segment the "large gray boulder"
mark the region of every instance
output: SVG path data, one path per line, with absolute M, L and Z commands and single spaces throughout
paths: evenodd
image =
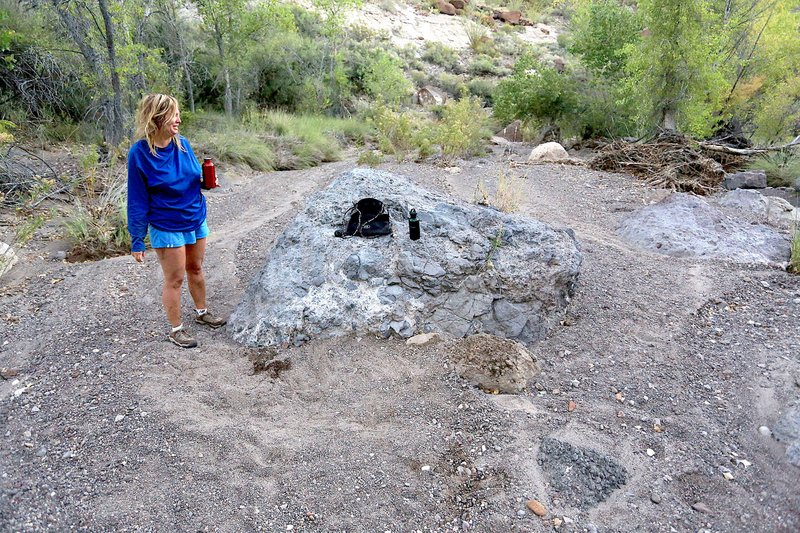
M 324 190 L 310 197 L 305 208 L 278 238 L 259 275 L 252 282 L 231 317 L 228 329 L 238 342 L 259 346 L 302 343 L 308 339 L 371 332 L 388 336 L 394 333 L 406 338 L 421 332 L 437 331 L 460 337 L 480 331 L 528 343 L 540 339 L 559 321 L 574 289 L 582 258 L 574 235 L 570 229 L 555 229 L 533 219 L 465 203 L 423 190 L 401 176 L 359 168 L 339 177 Z M 363 196 L 381 199 L 389 209 L 394 235 L 371 239 L 333 237 L 347 209 Z M 423 238 L 413 242 L 408 235 L 408 211 L 417 208 Z
M 718 201 L 720 205 L 738 210 L 745 215 L 753 215 L 760 221 L 764 221 L 786 229 L 797 223 L 799 217 L 798 212 L 787 200 L 776 196 L 767 196 L 756 190 L 737 189 L 728 192 L 721 196 Z
M 722 183 L 723 188 L 729 190 L 733 190 L 741 188 L 750 189 L 761 189 L 766 188 L 767 185 L 766 172 L 762 170 L 752 170 L 728 174 L 726 174 Z
M 675 193 L 661 201 L 633 212 L 621 222 L 617 233 L 626 241 L 638 247 L 654 252 L 677 257 L 697 257 L 705 259 L 717 259 L 746 264 L 760 264 L 785 268 L 788 263 L 790 248 L 789 237 L 783 232 L 763 225 L 755 224 L 729 216 L 718 207 L 698 197 L 689 194 Z

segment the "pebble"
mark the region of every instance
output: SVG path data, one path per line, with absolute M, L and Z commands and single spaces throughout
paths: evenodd
M 650 457 L 653 457 L 656 453 L 653 449 L 649 448 L 646 450 L 646 454 Z
M 729 481 L 734 479 L 734 476 L 729 472 L 724 472 L 723 475 L 724 479 Z
M 577 405 L 574 401 L 570 400 L 568 403 L 568 410 L 569 412 L 573 412 L 577 407 Z
M 121 421 L 125 418 L 125 415 L 119 414 L 115 416 L 114 422 L 117 423 Z
M 526 513 L 525 512 L 525 511 L 521 509 L 517 511 L 517 516 L 522 517 L 524 517 Z
M 537 500 L 532 499 L 527 501 L 526 506 L 536 515 L 542 517 L 546 515 L 547 511 L 545 507 Z
M 662 502 L 662 498 L 659 494 L 654 492 L 655 493 L 651 493 L 650 498 L 651 502 L 658 505 Z
M 771 430 L 766 426 L 760 426 L 758 429 L 759 433 L 763 436 L 770 436 L 771 434 Z
M 705 503 L 701 502 L 696 502 L 696 503 L 692 505 L 692 509 L 699 512 L 707 514 L 711 514 L 712 512 L 711 510 Z
M 563 521 L 559 518 L 557 518 L 557 517 L 553 519 L 552 522 L 554 528 L 557 529 L 561 526 Z
M 429 465 L 424 465 L 421 467 L 421 471 L 426 472 L 432 471 L 431 470 L 431 466 Z

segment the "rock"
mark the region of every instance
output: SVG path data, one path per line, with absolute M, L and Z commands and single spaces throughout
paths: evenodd
M 421 467 L 421 471 L 424 472 L 430 472 L 431 470 L 431 466 L 429 465 L 424 465 Z
M 307 339 L 371 333 L 409 338 L 420 332 L 442 332 L 459 338 L 479 331 L 527 343 L 543 338 L 560 320 L 573 293 L 582 258 L 571 230 L 555 229 L 527 217 L 504 214 L 491 208 L 468 204 L 421 189 L 403 177 L 369 169 L 356 169 L 337 178 L 325 189 L 309 197 L 304 210 L 291 221 L 268 254 L 265 265 L 247 289 L 228 322 L 234 340 L 252 346 L 275 346 Z M 386 204 L 394 235 L 371 239 L 334 237 L 334 231 L 340 227 L 345 213 L 359 198 L 376 197 Z M 408 213 L 411 207 L 418 209 L 422 238 L 412 242 L 408 237 Z M 487 267 L 489 256 L 494 268 Z
M 415 94 L 415 100 L 421 105 L 425 106 L 438 105 L 442 105 L 446 102 L 448 97 L 446 92 L 443 90 L 431 85 L 426 85 L 418 90 Z
M 761 426 L 758 428 L 758 432 L 763 436 L 771 436 L 771 432 L 769 428 L 766 426 Z
M 787 447 L 786 454 L 788 459 L 790 463 L 797 467 L 800 467 L 800 440 L 797 440 L 792 444 Z
M 523 142 L 522 125 L 522 120 L 515 120 L 509 124 L 495 135 L 505 139 L 512 142 Z
M 457 9 L 458 10 L 463 10 L 467 4 L 468 3 L 464 0 L 449 0 L 451 5 Z
M 655 456 L 656 452 L 652 449 L 647 447 L 646 454 L 648 457 L 652 457 Z
M 766 196 L 755 190 L 737 189 L 727 193 L 719 199 L 719 204 L 723 206 L 736 209 L 747 215 L 753 215 L 767 222 L 786 228 L 791 227 L 798 218 L 798 210 L 791 205 L 787 200 L 776 196 Z
M 734 479 L 734 476 L 729 472 L 724 472 L 723 474 L 723 478 L 728 481 L 730 481 Z
M 437 333 L 427 333 L 423 334 L 419 334 L 407 339 L 406 344 L 409 345 L 426 345 L 435 343 L 440 340 L 440 335 Z
M 582 447 L 549 437 L 543 437 L 538 454 L 542 469 L 549 478 L 552 487 L 569 505 L 582 509 L 587 509 L 607 499 L 613 491 L 626 484 L 627 474 L 626 469 L 613 459 L 594 450 Z
M 538 501 L 533 499 L 527 501 L 526 506 L 530 510 L 536 515 L 540 517 L 544 517 L 547 513 L 547 511 L 543 504 Z
M 444 14 L 453 16 L 456 15 L 456 8 L 450 3 L 446 1 L 442 0 L 437 0 L 436 5 L 440 12 Z
M 572 412 L 577 408 L 577 404 L 573 401 L 571 399 L 568 403 L 568 412 Z
M 7 273 L 18 261 L 18 258 L 15 252 L 11 246 L 1 241 L 0 242 L 0 277 Z
M 455 366 L 456 372 L 464 379 L 484 389 L 506 393 L 516 393 L 525 389 L 529 380 L 539 373 L 534 357 L 519 343 L 491 335 L 481 333 L 467 337 L 456 344 L 450 350 L 449 357 Z
M 676 257 L 697 257 L 705 259 L 720 259 L 742 264 L 758 264 L 785 268 L 789 258 L 789 238 L 778 230 L 761 225 L 748 223 L 731 217 L 700 197 L 682 193 L 674 193 L 661 201 L 633 212 L 622 220 L 617 232 L 627 242 L 649 251 Z
M 795 181 L 793 186 L 795 191 L 800 192 L 800 177 L 798 177 Z
M 662 500 L 661 496 L 657 493 L 651 493 L 650 497 L 650 501 L 655 504 L 659 505 L 662 501 Z
M 119 414 L 115 416 L 114 422 L 116 423 L 121 422 L 125 417 L 125 415 Z
M 796 466 L 800 467 L 800 404 L 798 404 L 787 410 L 783 416 L 774 425 L 772 434 L 777 441 L 787 444 L 786 454 L 790 463 Z
M 569 159 L 569 156 L 565 149 L 558 142 L 549 142 L 540 145 L 534 148 L 528 158 L 528 163 L 559 161 Z
M 15 368 L 6 367 L 2 367 L 1 369 L 0 367 L 0 377 L 7 379 L 18 376 L 19 375 L 19 371 Z
M 747 171 L 730 174 L 726 174 L 722 183 L 723 189 L 732 190 L 741 188 L 750 189 L 762 189 L 767 186 L 766 175 L 765 171 L 761 170 L 756 170 L 752 171 Z
M 701 502 L 696 502 L 696 503 L 692 505 L 692 509 L 698 512 L 700 512 L 706 514 L 712 514 L 711 510 L 705 503 Z
M 557 518 L 553 518 L 552 523 L 554 528 L 557 529 L 561 526 L 563 522 L 561 518 L 555 517 Z
M 504 11 L 500 16 L 500 19 L 509 24 L 516 25 L 520 24 L 522 16 L 521 12 L 516 10 L 512 10 L 508 11 Z

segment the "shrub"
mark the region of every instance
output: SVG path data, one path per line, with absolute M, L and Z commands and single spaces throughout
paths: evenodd
M 470 94 L 479 98 L 487 105 L 491 105 L 493 100 L 492 97 L 497 84 L 494 80 L 485 78 L 475 78 L 470 80 L 467 86 Z
M 459 66 L 459 53 L 454 49 L 436 41 L 426 41 L 425 45 L 425 49 L 422 55 L 422 59 L 430 63 L 441 66 L 448 70 L 454 71 Z
M 380 151 L 372 150 L 364 150 L 359 156 L 357 162 L 358 165 L 366 165 L 372 167 L 376 167 L 380 165 L 383 161 L 383 157 Z
M 383 52 L 370 66 L 364 77 L 364 85 L 368 94 L 381 103 L 396 107 L 406 100 L 410 94 L 412 89 L 410 81 L 406 78 L 398 60 Z
M 614 77 L 621 74 L 626 62 L 625 47 L 639 39 L 640 24 L 637 16 L 633 10 L 613 0 L 593 0 L 579 6 L 572 19 L 573 33 L 572 40 L 568 45 L 570 52 L 580 56 L 585 65 L 595 72 Z
M 773 187 L 791 187 L 796 179 L 800 178 L 800 155 L 791 149 L 788 149 L 760 155 L 747 166 L 752 169 L 763 170 L 766 172 L 768 186 Z
M 483 75 L 487 74 L 496 76 L 500 76 L 508 74 L 508 69 L 497 63 L 497 61 L 486 55 L 477 55 L 471 62 L 468 68 L 469 72 L 475 75 Z
M 65 224 L 67 233 L 73 244 L 71 257 L 83 259 L 94 259 L 126 254 L 130 251 L 131 241 L 127 230 L 126 187 L 124 180 L 118 179 L 105 189 L 99 196 L 95 204 L 86 207 L 80 200 L 76 200 L 76 206 Z
M 432 127 L 428 119 L 418 114 L 410 112 L 400 113 L 382 106 L 375 109 L 371 118 L 378 132 L 378 146 L 381 151 L 388 154 L 394 154 L 397 159 L 401 161 L 406 159 L 412 153 L 416 151 L 419 159 L 429 156 L 432 150 Z
M 526 55 L 516 62 L 512 77 L 500 82 L 494 94 L 494 114 L 501 121 L 507 123 L 517 119 L 524 120 L 537 119 L 548 124 L 555 125 L 574 116 L 577 111 L 578 101 L 575 82 L 569 75 L 558 73 L 554 68 L 543 65 L 530 55 Z
M 467 87 L 463 77 L 447 73 L 442 73 L 438 78 L 437 85 L 450 94 L 456 96 L 463 94 Z
M 481 103 L 480 99 L 464 94 L 459 101 L 448 101 L 444 106 L 442 112 L 442 119 L 436 129 L 436 138 L 441 146 L 443 158 L 446 160 L 483 154 L 485 147 L 485 140 L 489 138 L 491 134 L 488 128 L 488 116 Z
M 791 245 L 789 268 L 790 271 L 800 274 L 800 227 L 796 222 L 793 234 Z

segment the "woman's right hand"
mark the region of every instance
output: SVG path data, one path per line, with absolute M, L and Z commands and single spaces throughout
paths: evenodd
M 143 251 L 141 252 L 131 252 L 131 254 L 136 261 L 142 263 L 140 262 L 144 262 L 145 252 Z

